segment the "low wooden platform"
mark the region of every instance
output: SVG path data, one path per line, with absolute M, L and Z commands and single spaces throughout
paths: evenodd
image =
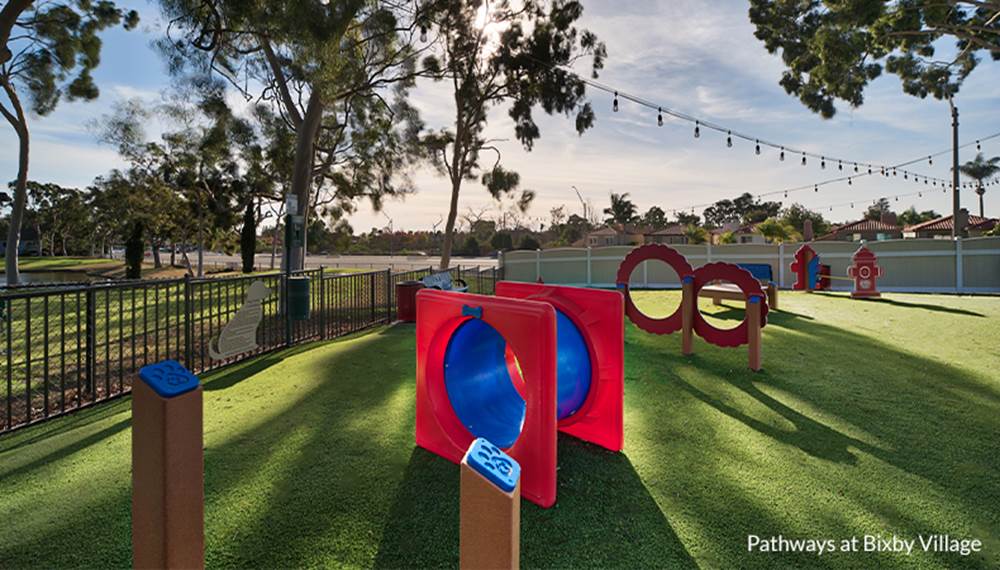
M 717 283 L 712 285 L 708 285 L 702 288 L 699 293 L 700 297 L 712 298 L 714 305 L 721 305 L 723 300 L 733 300 L 746 301 L 743 291 L 736 285 L 731 283 Z M 776 286 L 772 283 L 762 284 L 762 288 L 765 290 L 769 309 L 778 309 L 778 291 Z

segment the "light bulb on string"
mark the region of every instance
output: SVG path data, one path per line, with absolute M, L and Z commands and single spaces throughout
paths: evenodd
M 841 171 L 843 170 L 843 166 L 842 161 L 838 160 L 838 170 Z
M 657 124 L 661 127 L 663 126 L 663 122 L 662 109 L 658 109 Z
M 849 177 L 848 180 L 848 185 L 851 186 L 852 184 L 852 178 Z
M 918 197 L 921 198 L 922 198 L 922 192 L 918 192 Z
M 700 122 L 696 120 L 696 123 L 694 131 L 694 138 L 700 138 Z
M 857 163 L 854 163 L 854 172 L 859 172 L 859 167 Z
M 426 24 L 421 24 L 420 27 L 420 41 L 425 43 L 428 39 L 428 28 Z
M 908 180 L 908 175 L 907 171 L 904 171 L 904 180 Z
M 818 192 L 818 184 L 817 184 L 815 185 L 814 186 L 814 192 Z
M 731 148 L 733 145 L 732 137 L 731 135 L 731 131 L 727 131 L 727 147 Z
M 788 197 L 788 193 L 786 190 L 784 193 L 784 198 L 787 198 Z
M 821 169 L 825 169 L 826 167 L 825 157 L 821 157 Z
M 804 151 L 802 154 L 801 166 L 806 166 L 807 164 L 807 159 L 806 154 Z
M 899 201 L 899 197 L 897 195 L 895 198 L 896 203 L 897 202 Z
M 614 92 L 613 107 L 613 112 L 617 112 L 619 111 L 619 107 L 618 92 L 616 91 Z
M 760 145 L 759 140 L 756 140 L 755 143 L 755 153 L 756 155 L 760 155 L 761 153 L 761 149 Z
M 928 156 L 928 159 L 929 165 L 933 165 L 933 158 L 932 156 Z
M 869 164 L 868 169 L 868 174 L 871 175 L 873 171 L 872 172 L 872 168 Z
M 892 175 L 894 176 L 898 176 L 898 173 L 895 167 L 894 169 L 893 167 L 892 171 Z
M 784 147 L 781 147 L 781 150 L 779 156 L 779 160 L 783 162 L 785 159 L 785 152 Z
M 850 203 L 850 206 L 853 210 L 854 206 L 854 203 L 852 203 L 854 202 Z
M 977 152 L 981 151 L 981 145 L 979 140 L 977 140 L 976 143 L 977 148 Z

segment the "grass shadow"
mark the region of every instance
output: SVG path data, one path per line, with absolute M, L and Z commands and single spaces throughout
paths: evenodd
M 611 452 L 560 434 L 559 449 L 558 503 L 550 509 L 543 509 L 523 499 L 521 505 L 521 565 L 530 568 L 644 568 L 655 567 L 690 568 L 696 565 L 626 455 Z M 421 448 L 415 448 L 397 490 L 374 562 L 376 568 L 452 568 L 458 565 L 459 536 L 459 467 Z
M 936 304 L 924 303 L 913 303 L 885 297 L 866 299 L 855 299 L 846 295 L 839 295 L 822 292 L 815 292 L 812 294 L 832 299 L 856 301 L 862 301 L 885 304 L 901 308 L 918 309 L 936 312 L 966 316 L 984 318 L 987 316 L 979 312 Z

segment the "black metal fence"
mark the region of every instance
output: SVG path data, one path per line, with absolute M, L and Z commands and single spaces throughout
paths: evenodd
M 278 273 L 219 279 L 181 279 L 102 284 L 84 284 L 44 289 L 18 289 L 0 295 L 0 373 L 3 379 L 0 404 L 0 434 L 127 394 L 140 367 L 172 357 L 196 373 L 203 373 L 274 350 L 301 343 L 346 335 L 395 320 L 395 285 L 401 281 L 418 280 L 434 272 L 432 268 L 393 274 L 389 270 L 361 273 L 334 274 L 322 268 L 294 273 L 311 277 L 309 319 L 292 321 L 285 310 L 286 276 Z M 261 280 L 272 293 L 261 302 L 263 316 L 257 332 L 257 348 L 229 357 L 216 345 L 221 331 L 243 306 L 250 284 Z M 452 277 L 467 281 L 470 292 L 492 294 L 498 277 L 498 269 L 451 268 Z

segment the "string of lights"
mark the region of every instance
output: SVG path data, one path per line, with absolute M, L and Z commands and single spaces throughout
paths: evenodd
M 951 147 L 896 164 L 849 159 L 824 153 L 806 150 L 793 145 L 785 145 L 662 105 L 580 74 L 567 66 L 556 64 L 528 55 L 529 58 L 544 66 L 569 74 L 593 89 L 612 95 L 612 111 L 618 113 L 621 108 L 620 99 L 656 111 L 656 124 L 661 127 L 665 124 L 664 115 L 693 124 L 693 137 L 700 140 L 704 128 L 724 135 L 727 148 L 734 148 L 734 139 L 752 142 L 755 155 L 760 156 L 763 148 L 770 148 L 777 151 L 780 163 L 793 156 L 803 166 L 807 166 L 811 158 L 824 170 L 835 165 L 838 172 L 848 173 L 827 180 L 752 194 L 756 199 L 779 195 L 786 198 L 792 193 L 810 190 L 818 192 L 821 187 L 845 182 L 851 187 L 857 179 L 879 175 L 889 178 L 897 178 L 941 189 L 946 194 L 954 181 L 917 172 L 906 167 L 926 161 L 929 167 L 934 165 L 934 158 L 954 152 Z M 983 143 L 1000 137 L 1000 131 L 958 146 L 959 150 L 975 145 L 977 152 L 981 152 Z M 715 203 L 705 203 L 667 210 L 674 214 L 710 207 Z M 915 191 L 887 196 L 897 202 L 900 198 L 914 196 L 922 197 L 929 189 Z M 857 200 L 823 206 L 817 209 L 831 209 L 849 205 L 853 208 Z M 421 41 L 426 41 L 427 23 L 437 23 L 425 19 L 421 27 Z M 979 183 L 965 182 L 960 184 L 961 189 L 976 189 Z M 984 187 L 1000 183 L 997 178 L 983 183 Z

